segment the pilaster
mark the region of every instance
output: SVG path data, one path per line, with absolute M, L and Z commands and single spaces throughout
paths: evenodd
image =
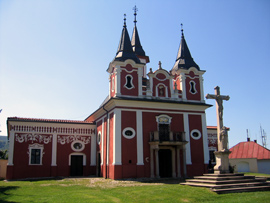
M 57 135 L 58 134 L 54 133 L 52 139 L 52 161 L 51 166 L 57 166 Z
M 186 164 L 192 164 L 191 155 L 190 143 L 190 139 L 189 124 L 188 114 L 186 113 L 184 113 L 184 124 L 185 138 L 188 143 L 185 146 L 186 162 Z
M 15 133 L 14 131 L 10 131 L 9 138 L 9 148 L 8 161 L 8 165 L 13 166 L 13 162 L 14 148 L 14 141 Z
M 143 154 L 143 132 L 142 115 L 142 111 L 137 111 L 136 113 L 137 133 L 137 137 L 136 135 L 137 139 L 137 165 L 144 165 Z
M 115 109 L 114 112 L 114 119 L 113 124 L 114 128 L 113 143 L 113 165 L 121 165 L 122 163 L 122 151 L 121 134 L 122 136 L 121 129 L 121 110 L 119 109 Z
M 186 93 L 186 78 L 185 73 L 181 72 L 179 77 L 180 79 L 180 84 L 182 91 L 182 98 L 185 102 L 187 100 Z

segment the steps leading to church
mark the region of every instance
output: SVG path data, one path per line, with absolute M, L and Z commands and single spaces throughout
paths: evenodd
M 244 192 L 263 191 L 267 190 L 270 191 L 270 182 L 266 181 L 268 179 L 264 178 L 257 178 L 254 176 L 244 176 L 244 174 L 205 174 L 202 176 L 195 176 L 194 179 L 186 179 L 186 183 L 181 183 L 182 185 L 186 185 L 200 187 L 206 187 L 219 194 L 226 193 Z

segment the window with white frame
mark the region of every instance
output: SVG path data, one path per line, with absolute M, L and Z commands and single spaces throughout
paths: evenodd
M 39 144 L 35 143 L 36 144 L 29 145 L 28 150 L 29 148 L 29 153 L 28 151 L 29 157 L 29 165 L 42 165 L 42 159 L 44 152 L 43 154 L 44 145 Z
M 196 84 L 195 81 L 190 81 L 190 88 L 189 92 L 193 94 L 196 94 L 197 93 L 196 86 L 195 88 Z
M 123 136 L 128 139 L 131 139 L 135 137 L 136 133 L 134 129 L 130 127 L 128 127 L 124 129 L 122 133 Z
M 133 81 L 133 77 L 130 75 L 126 75 L 125 79 L 126 78 L 125 88 L 126 87 L 127 89 L 131 89 L 134 88 Z
M 193 139 L 197 140 L 201 138 L 201 132 L 199 130 L 195 129 L 193 130 L 192 130 L 190 134 Z
M 159 115 L 161 116 L 156 116 L 156 120 L 158 124 L 159 140 L 162 141 L 167 141 L 171 138 L 169 138 L 170 132 L 170 125 L 172 117 L 165 115 Z

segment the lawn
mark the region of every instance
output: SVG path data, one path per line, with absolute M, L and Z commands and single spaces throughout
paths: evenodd
M 124 181 L 118 181 L 100 178 L 80 178 L 76 179 L 49 180 L 33 181 L 9 181 L 11 182 L 0 181 L 0 202 L 77 202 L 75 203 L 82 202 L 222 202 L 226 203 L 231 202 L 270 202 L 270 191 L 264 192 L 239 193 L 225 194 L 219 195 L 205 188 L 200 188 L 180 185 L 178 180 L 148 183 L 150 182 L 143 181 L 139 182 L 130 180 Z

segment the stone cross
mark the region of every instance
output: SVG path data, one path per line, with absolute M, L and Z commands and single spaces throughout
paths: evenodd
M 217 86 L 213 89 L 215 89 L 215 94 L 208 94 L 206 95 L 206 99 L 214 99 L 216 100 L 216 104 L 217 122 L 217 134 L 220 141 L 221 132 L 224 126 L 223 125 L 223 100 L 229 101 L 228 100 L 231 98 L 228 96 L 220 95 L 220 88 L 221 87 Z M 219 151 L 224 150 L 224 146 L 223 145 L 222 149 L 218 149 Z

